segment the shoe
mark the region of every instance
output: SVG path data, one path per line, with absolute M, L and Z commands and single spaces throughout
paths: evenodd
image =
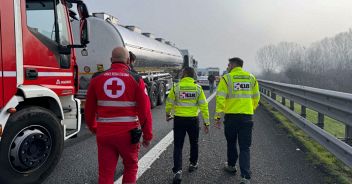
M 174 174 L 173 183 L 174 184 L 180 184 L 182 179 L 182 170 L 180 170 Z
M 240 182 L 240 184 L 250 184 L 250 180 L 245 178 L 242 178 Z
M 198 163 L 194 164 L 190 163 L 189 167 L 188 171 L 189 169 L 189 172 L 192 172 L 198 169 Z
M 230 173 L 236 173 L 237 171 L 237 170 L 236 166 L 229 166 L 227 162 L 225 164 L 224 170 Z

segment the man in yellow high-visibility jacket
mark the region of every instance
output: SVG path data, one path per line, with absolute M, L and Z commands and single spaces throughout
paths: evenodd
M 243 64 L 243 60 L 239 58 L 229 58 L 228 71 L 230 72 L 222 77 L 218 86 L 216 98 L 216 105 L 215 124 L 219 129 L 221 125 L 220 119 L 222 114 L 224 113 L 224 123 L 225 135 L 227 142 L 227 162 L 224 169 L 235 174 L 237 170 L 235 166 L 238 158 L 238 154 L 236 146 L 238 140 L 240 151 L 239 158 L 239 162 L 242 178 L 241 183 L 248 184 L 251 177 L 250 166 L 250 148 L 252 140 L 252 132 L 253 124 L 252 117 L 256 108 L 257 108 L 259 102 L 260 96 L 258 83 L 255 77 L 242 69 Z
M 199 124 L 198 115 L 200 110 L 202 114 L 204 122 L 204 129 L 205 133 L 208 133 L 208 128 L 210 124 L 209 119 L 208 103 L 206 99 L 205 95 L 201 87 L 195 83 L 194 79 L 196 76 L 194 69 L 189 67 L 183 69 L 182 77 L 181 81 L 173 86 L 170 92 L 166 101 L 166 115 L 167 121 L 171 119 L 174 112 L 174 154 L 173 152 L 174 164 L 173 171 L 174 175 L 173 182 L 176 183 L 180 183 L 182 176 L 182 150 L 186 133 L 187 132 L 189 137 L 190 147 L 190 159 L 189 172 L 195 171 L 198 167 L 198 148 L 199 128 Z

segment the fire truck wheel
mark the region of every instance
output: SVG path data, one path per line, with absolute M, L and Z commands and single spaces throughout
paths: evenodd
M 164 83 L 160 83 L 159 86 L 158 91 L 159 89 L 158 99 L 158 103 L 156 104 L 161 105 L 165 102 L 166 95 L 165 97 L 166 94 L 166 91 Z
M 151 108 L 153 108 L 157 106 L 158 98 L 158 92 L 157 85 L 154 83 L 153 83 L 151 88 L 150 95 Z
M 0 146 L 0 183 L 23 184 L 41 183 L 52 171 L 59 161 L 63 148 L 63 129 L 58 118 L 51 112 L 41 107 L 34 106 L 30 106 L 17 112 L 10 117 L 5 127 Z

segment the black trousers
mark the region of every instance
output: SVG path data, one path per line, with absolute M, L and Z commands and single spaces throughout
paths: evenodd
M 175 173 L 180 170 L 182 170 L 182 151 L 185 137 L 186 133 L 187 133 L 189 137 L 190 147 L 190 163 L 195 164 L 198 162 L 198 150 L 199 128 L 199 122 L 198 117 L 179 117 L 175 116 L 174 121 L 174 128 L 173 126 L 174 134 L 174 154 L 173 152 L 174 163 L 173 172 Z
M 247 179 L 251 179 L 250 162 L 250 148 L 252 140 L 252 130 L 253 126 L 252 115 L 240 114 L 225 114 L 224 123 L 224 129 L 225 135 L 227 142 L 227 150 L 228 166 L 235 166 L 238 158 L 237 143 L 237 139 L 239 146 L 240 151 L 239 158 L 239 163 L 241 172 L 241 176 Z

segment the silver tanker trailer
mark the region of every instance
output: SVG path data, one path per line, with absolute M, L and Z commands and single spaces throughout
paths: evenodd
M 152 107 L 159 105 L 164 103 L 166 95 L 172 87 L 173 81 L 177 77 L 180 70 L 185 66 L 194 66 L 194 64 L 188 61 L 184 62 L 183 54 L 172 43 L 168 42 L 161 38 L 154 38 L 152 34 L 148 33 L 142 33 L 138 27 L 132 26 L 123 26 L 118 24 L 118 20 L 112 16 L 104 13 L 94 13 L 93 16 L 88 18 L 88 22 L 90 38 L 90 43 L 87 47 L 88 55 L 84 56 L 80 54 L 83 50 L 79 48 L 76 50 L 77 56 L 77 62 L 79 70 L 80 85 L 77 97 L 84 101 L 89 82 L 91 78 L 96 72 L 100 72 L 109 68 L 111 63 L 110 62 L 111 52 L 114 47 L 123 46 L 136 55 L 137 59 L 135 63 L 134 68 L 143 78 L 146 84 Z M 80 23 L 77 21 L 73 20 L 73 27 L 78 27 L 74 25 Z M 75 35 L 78 35 L 78 30 L 74 30 Z M 74 41 L 78 43 L 78 39 Z

